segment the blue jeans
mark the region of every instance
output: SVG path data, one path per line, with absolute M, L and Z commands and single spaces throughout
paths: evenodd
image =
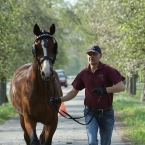
M 114 124 L 114 111 L 113 109 L 111 110 L 106 112 L 102 114 L 103 113 L 96 113 L 93 118 L 91 122 L 87 125 L 86 126 L 86 130 L 88 138 L 88 145 L 98 145 L 98 136 L 97 138 L 98 130 L 99 130 L 100 137 L 101 141 L 101 145 L 109 145 L 111 144 L 111 140 Z M 90 110 L 88 114 L 85 117 L 85 123 L 89 123 L 88 122 L 91 118 L 94 113 L 94 112 Z M 84 111 L 84 116 L 88 111 L 88 109 L 85 108 Z

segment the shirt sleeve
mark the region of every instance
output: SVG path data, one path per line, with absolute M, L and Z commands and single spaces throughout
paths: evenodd
M 74 80 L 71 85 L 77 90 L 79 90 L 79 91 L 85 88 L 85 85 L 82 79 L 82 75 L 83 74 L 79 73 Z
M 107 71 L 108 69 L 107 73 L 107 77 L 111 80 L 114 85 L 120 82 L 120 81 L 124 81 L 125 79 L 125 77 L 121 75 L 119 71 L 109 66 L 108 67 Z

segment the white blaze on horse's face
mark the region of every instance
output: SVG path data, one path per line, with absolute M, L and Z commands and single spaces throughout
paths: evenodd
M 45 59 L 43 63 L 43 68 L 42 68 L 43 73 L 45 74 L 46 77 L 49 77 L 50 74 L 51 73 L 51 70 L 50 70 L 50 63 L 49 63 L 49 60 Z M 46 45 L 48 45 L 48 40 L 47 39 L 42 39 L 41 44 L 43 49 L 44 57 L 47 56 L 47 48 Z M 46 42 L 47 41 L 47 42 Z M 47 43 L 47 44 L 46 43 Z

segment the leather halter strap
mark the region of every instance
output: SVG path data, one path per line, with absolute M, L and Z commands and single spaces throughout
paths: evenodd
M 34 44 L 35 42 L 36 41 L 41 38 L 43 37 L 47 37 L 52 38 L 56 41 L 54 37 L 48 33 L 46 33 L 46 32 L 42 34 L 36 37 L 36 39 L 34 40 Z
M 56 39 L 54 37 L 44 30 L 41 30 L 42 32 L 43 33 L 36 37 L 36 39 L 34 40 L 34 44 L 32 45 L 35 45 L 35 42 L 39 39 L 40 39 L 44 37 L 52 38 L 55 42 L 55 45 L 57 43 Z M 38 62 L 39 66 L 45 59 L 47 59 L 51 60 L 53 64 L 54 64 L 56 57 L 56 53 L 54 58 L 53 58 L 49 56 L 47 56 L 43 57 L 40 61 L 38 59 L 36 60 L 40 62 Z M 35 55 L 34 57 L 36 58 L 38 56 Z M 33 55 L 34 55 L 34 54 L 33 53 Z
M 40 64 L 41 64 L 45 59 L 50 60 L 53 62 L 53 58 L 50 56 L 44 56 L 41 60 L 40 58 L 40 62 L 39 60 Z

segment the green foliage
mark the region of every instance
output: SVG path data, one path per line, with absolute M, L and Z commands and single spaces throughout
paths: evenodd
M 2 104 L 0 107 L 0 124 L 4 122 L 6 121 L 4 120 L 10 119 L 8 118 L 12 117 L 18 113 L 14 110 L 14 109 L 10 103 L 4 103 L 6 104 Z
M 1 55 L 0 60 L 0 78 L 3 77 L 7 77 L 7 78 L 13 75 L 14 71 L 19 67 L 24 64 L 32 61 L 31 47 L 33 43 L 34 40 L 33 27 L 35 23 L 38 23 L 38 25 L 46 30 L 50 27 L 53 22 L 56 26 L 56 32 L 55 36 L 58 43 L 59 49 L 59 53 L 64 56 L 63 58 L 59 55 L 58 57 L 59 61 L 57 65 L 61 64 L 63 66 L 66 62 L 66 55 L 64 49 L 65 49 L 63 41 L 63 26 L 59 25 L 59 23 L 60 23 L 58 18 L 62 16 L 59 13 L 63 7 L 62 3 L 63 1 L 61 0 L 41 2 L 43 1 L 32 1 L 28 0 L 20 1 L 15 0 L 9 1 L 3 1 L 1 0 L 0 13 L 0 35 L 1 39 L 0 44 L 0 51 Z M 61 3 L 61 7 L 59 7 L 60 5 Z
M 124 61 L 126 68 L 125 70 L 127 74 L 129 72 L 140 73 L 140 71 L 144 71 L 144 67 L 141 66 L 144 65 L 144 58 L 143 54 L 145 51 L 144 46 L 145 48 L 145 44 L 143 39 L 145 30 L 144 25 L 145 21 L 143 17 L 144 17 L 145 9 L 145 2 L 141 0 L 135 1 L 134 0 L 130 1 L 120 1 L 122 0 L 118 1 L 118 5 L 117 10 L 118 8 L 117 17 L 118 23 L 121 27 L 120 32 L 124 33 L 124 37 L 122 40 L 125 47 L 124 48 L 125 53 L 124 54 Z
M 128 1 L 118 0 L 112 1 L 105 0 L 91 1 L 91 3 L 87 0 L 77 1 L 75 5 L 68 4 L 68 3 L 61 0 L 50 1 L 46 0 L 43 2 L 37 0 L 33 1 L 28 0 L 20 1 L 14 0 L 5 2 L 4 0 L 1 0 L 0 12 L 0 34 L 1 38 L 0 47 L 0 52 L 2 55 L 0 59 L 0 71 L 1 76 L 11 76 L 15 69 L 23 64 L 32 61 L 31 48 L 32 43 L 34 38 L 32 30 L 35 23 L 39 24 L 41 28 L 48 29 L 51 24 L 54 23 L 56 24 L 56 32 L 55 36 L 58 43 L 59 49 L 58 61 L 56 61 L 55 68 L 66 68 L 64 65 L 70 64 L 69 56 L 72 55 L 70 50 L 74 49 L 77 54 L 80 61 L 81 67 L 86 66 L 86 61 L 85 56 L 87 47 L 93 43 L 98 44 L 102 48 L 103 54 L 103 61 L 110 64 L 118 69 L 126 75 L 133 73 L 138 73 L 141 81 L 144 77 L 139 74 L 144 74 L 144 53 L 145 49 L 144 42 L 144 24 L 145 2 L 142 0 L 135 1 L 135 0 Z M 79 57 L 80 55 L 83 57 Z
M 144 74 L 144 54 L 145 50 L 144 41 L 144 25 L 145 1 L 141 0 L 136 1 L 134 0 L 129 1 L 117 0 L 113 0 L 109 1 L 105 0 L 92 1 L 85 0 L 81 1 L 77 1 L 76 5 L 73 7 L 73 11 L 79 23 L 77 23 L 77 29 L 82 40 L 86 47 L 93 43 L 99 44 L 102 49 L 103 53 L 103 61 L 115 67 L 119 70 L 125 75 L 129 75 L 133 73 L 140 74 Z M 144 76 L 138 75 L 140 80 L 143 80 Z
M 98 45 L 102 48 L 103 56 L 102 61 L 111 65 L 123 72 L 123 69 L 122 64 L 124 65 L 121 60 L 122 60 L 122 48 L 120 48 L 120 42 L 119 42 L 123 34 L 118 32 L 120 28 L 117 21 L 116 20 L 116 15 L 114 1 L 111 1 L 111 2 L 107 0 L 103 1 L 100 0 L 96 1 L 91 1 L 91 4 L 89 0 L 85 0 L 81 1 L 78 1 L 75 7 L 76 13 L 80 21 L 79 29 L 82 33 L 79 33 L 83 39 L 82 39 L 85 46 L 85 51 L 81 50 L 84 54 L 81 55 L 85 56 L 86 49 L 89 45 L 93 44 L 97 44 Z
M 126 94 L 128 93 L 122 92 L 124 93 L 119 93 L 115 94 L 114 100 L 113 105 L 114 103 L 114 109 L 119 112 L 120 116 L 119 116 L 121 119 L 123 123 L 123 126 L 125 126 L 124 134 L 129 135 L 130 138 L 134 145 L 139 145 L 137 144 L 144 145 L 145 143 L 145 129 L 144 131 L 145 123 L 145 115 L 144 117 L 145 111 L 145 102 L 140 102 L 139 100 L 141 93 L 142 88 L 143 86 L 139 84 L 138 83 L 137 90 L 137 95 L 133 96 Z
M 67 75 L 76 75 L 80 69 L 80 65 L 78 57 L 76 55 L 72 55 L 69 57 L 69 61 L 68 65 L 65 69 L 65 70 L 67 73 Z

